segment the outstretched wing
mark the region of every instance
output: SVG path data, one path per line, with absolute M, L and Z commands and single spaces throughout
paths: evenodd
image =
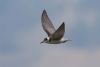
M 55 31 L 55 29 L 52 23 L 47 14 L 46 10 L 43 10 L 42 16 L 41 19 L 42 25 L 44 30 L 48 35 L 48 36 L 52 35 Z
M 54 34 L 52 34 L 52 37 L 51 35 L 50 40 L 60 40 L 64 35 L 65 30 L 65 26 L 64 22 L 63 22 L 60 27 L 56 30 Z

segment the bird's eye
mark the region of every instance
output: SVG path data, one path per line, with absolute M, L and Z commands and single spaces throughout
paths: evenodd
M 43 39 L 46 40 L 47 40 L 47 38 Z

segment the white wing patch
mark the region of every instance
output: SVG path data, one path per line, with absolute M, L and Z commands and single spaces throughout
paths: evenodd
M 47 37 L 47 41 L 48 40 L 51 38 Z
M 65 40 L 64 36 L 60 41 L 65 41 Z

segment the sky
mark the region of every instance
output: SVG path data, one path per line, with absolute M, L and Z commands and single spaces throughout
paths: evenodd
M 100 67 L 100 29 L 100 5 L 100 1 L 98 0 L 40 0 L 0 0 L 0 67 Z M 61 22 L 65 22 L 65 33 L 64 37 L 67 39 L 71 39 L 73 41 L 55 45 L 53 44 L 45 44 L 47 43 L 40 44 L 40 43 L 47 35 L 42 28 L 41 21 L 41 17 L 42 11 L 45 9 L 47 12 L 49 17 L 54 25 L 56 29 L 63 23 Z

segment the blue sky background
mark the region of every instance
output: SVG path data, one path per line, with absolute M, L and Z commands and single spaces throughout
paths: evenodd
M 100 1 L 98 0 L 40 0 L 0 0 L 0 67 L 100 67 Z M 54 25 L 56 28 L 57 29 L 63 21 L 65 22 L 66 26 L 65 38 L 68 39 L 72 39 L 72 42 L 70 42 L 63 44 L 56 45 L 40 44 L 41 41 L 47 36 L 45 32 L 43 30 L 41 24 L 41 14 L 44 9 L 46 9 L 47 12 Z

